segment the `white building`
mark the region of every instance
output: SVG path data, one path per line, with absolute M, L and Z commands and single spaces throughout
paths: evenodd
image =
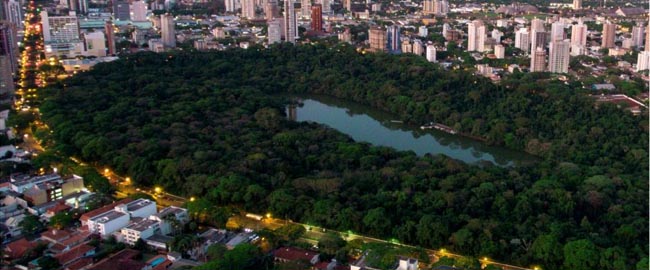
M 285 42 L 295 43 L 298 31 L 297 28 L 297 23 L 295 11 L 294 4 L 293 0 L 284 1 L 284 26 L 283 24 L 284 30 Z M 325 13 L 325 6 L 323 6 L 323 13 Z
M 486 32 L 486 28 L 482 21 L 476 20 L 468 23 L 468 46 L 467 51 L 476 51 L 483 52 L 485 47 Z
M 565 26 L 563 22 L 559 21 L 552 23 L 551 32 L 551 38 L 550 42 L 556 41 L 560 41 L 564 40 L 564 28 Z
M 637 59 L 637 63 L 636 70 L 637 72 L 650 69 L 650 51 L 644 51 L 640 52 Z
M 79 42 L 79 27 L 78 20 L 76 16 L 52 16 L 51 18 L 45 10 L 40 13 L 42 22 L 43 37 L 45 44 L 55 42 L 59 43 L 74 42 Z
M 236 11 L 238 3 L 238 0 L 225 0 L 225 6 L 226 12 L 234 13 Z
M 161 210 L 160 212 L 149 217 L 149 219 L 153 220 L 160 223 L 160 233 L 164 235 L 170 234 L 173 230 L 173 225 L 170 219 L 176 220 L 181 226 L 189 222 L 189 217 L 187 209 L 171 206 Z
M 515 34 L 515 47 L 525 52 L 529 52 L 530 44 L 530 36 L 527 28 L 520 28 Z
M 87 222 L 88 230 L 93 233 L 97 233 L 104 237 L 108 237 L 114 232 L 119 230 L 128 225 L 130 219 L 129 214 L 115 210 L 110 210 L 107 212 L 105 212 L 97 216 L 90 218 Z
M 398 264 L 398 268 L 397 266 L 396 270 L 418 270 L 419 268 L 418 261 L 417 259 L 409 258 L 400 258 Z
M 123 238 L 123 242 L 133 246 L 139 239 L 146 239 L 154 235 L 156 232 L 160 230 L 160 224 L 158 221 L 150 219 L 145 219 L 138 222 L 132 223 L 127 226 L 122 228 L 120 232 Z
M 241 0 L 241 16 L 242 18 L 253 19 L 255 18 L 255 0 Z
M 133 201 L 126 204 L 116 206 L 115 209 L 129 214 L 131 218 L 137 217 L 142 218 L 146 218 L 152 215 L 156 214 L 156 203 L 147 199 L 140 199 Z
M 90 33 L 85 33 L 84 36 L 85 46 L 85 50 L 84 55 L 89 56 L 103 57 L 106 56 L 106 40 L 103 32 L 92 32 Z
M 585 54 L 586 50 L 587 32 L 587 25 L 583 25 L 581 21 L 579 24 L 572 26 L 571 41 L 571 55 L 576 56 Z
M 150 39 L 148 42 L 148 46 L 150 51 L 158 53 L 160 53 L 164 52 L 164 45 L 160 39 Z
M 418 29 L 418 35 L 421 37 L 427 37 L 428 35 L 428 28 L 425 26 L 420 26 Z
M 638 47 L 642 47 L 643 45 L 644 39 L 645 27 L 642 25 L 636 25 L 638 26 L 634 26 L 632 30 L 632 46 Z
M 424 54 L 424 46 L 421 40 L 417 39 L 416 38 L 413 42 L 412 47 L 412 53 L 416 55 L 420 56 Z
M 145 1 L 139 0 L 141 1 L 135 1 L 130 4 L 130 17 L 132 21 L 147 21 L 147 4 Z
M 497 59 L 504 59 L 505 57 L 505 47 L 503 45 L 499 44 L 498 44 L 494 46 L 494 53 Z
M 427 61 L 431 62 L 435 62 L 437 61 L 436 54 L 437 52 L 435 47 L 433 44 L 429 44 L 426 48 L 426 57 Z
M 496 43 L 500 43 L 503 36 L 504 35 L 503 32 L 502 32 L 497 29 L 493 29 L 492 33 L 491 31 L 491 36 L 495 41 Z
M 531 55 L 530 73 L 531 72 L 541 72 L 545 71 L 546 65 L 546 51 L 542 48 L 537 47 L 535 50 Z
M 549 46 L 549 50 L 548 71 L 554 73 L 567 73 L 569 66 L 569 61 L 570 53 L 569 55 L 570 47 L 570 40 L 564 40 L 562 41 L 557 41 L 551 42 Z

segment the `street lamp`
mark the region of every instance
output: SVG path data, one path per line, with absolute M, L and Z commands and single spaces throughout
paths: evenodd
M 155 187 L 154 190 L 157 194 L 158 193 L 162 192 L 162 188 L 158 187 Z
M 105 174 L 109 174 L 110 170 L 107 168 L 105 168 L 104 171 Z
M 270 214 L 272 213 L 268 213 L 265 215 L 267 216 L 265 217 L 270 219 L 272 215 Z
M 195 201 L 195 197 L 190 197 L 190 202 L 194 202 Z

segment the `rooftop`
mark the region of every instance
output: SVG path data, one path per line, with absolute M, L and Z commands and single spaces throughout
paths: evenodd
M 138 200 L 130 202 L 126 204 L 127 210 L 130 212 L 135 211 L 155 203 L 147 199 L 138 199 Z
M 123 229 L 135 230 L 134 231 L 142 232 L 153 226 L 153 225 L 158 223 L 158 222 L 154 220 L 145 219 L 141 221 L 140 222 L 132 223 Z
M 57 174 L 47 174 L 45 175 L 32 177 L 28 175 L 17 175 L 11 176 L 11 181 L 14 185 L 19 186 L 30 184 L 35 184 L 52 181 L 61 180 L 61 177 Z
M 87 253 L 95 249 L 95 247 L 89 245 L 83 244 L 73 248 L 66 252 L 55 256 L 55 257 L 59 262 L 61 265 L 65 265 L 70 263 L 85 256 Z
M 311 261 L 316 255 L 317 257 L 318 253 L 313 251 L 307 250 L 291 247 L 282 247 L 274 250 L 274 257 L 290 261 L 304 260 Z
M 159 213 L 158 213 L 155 215 L 162 218 L 170 214 L 177 215 L 181 213 L 186 212 L 186 209 L 172 206 L 162 209 Z
M 111 221 L 123 216 L 128 215 L 126 214 L 118 211 L 112 210 L 98 216 L 92 217 L 94 218 L 90 219 L 98 223 L 102 223 L 103 224 Z
M 134 260 L 141 252 L 135 250 L 129 249 L 125 249 L 109 257 L 102 260 L 89 268 L 89 270 L 133 270 L 140 269 L 144 268 L 147 264 Z
M 120 204 L 124 204 L 132 201 L 132 199 L 128 198 L 121 200 L 108 205 L 102 207 L 83 214 L 80 218 L 81 221 L 86 221 L 92 218 L 108 211 L 113 210 L 114 207 Z

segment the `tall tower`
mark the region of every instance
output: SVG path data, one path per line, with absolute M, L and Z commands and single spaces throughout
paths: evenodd
M 0 21 L 4 20 L 9 22 L 19 29 L 21 29 L 24 27 L 23 22 L 23 14 L 20 3 L 15 0 L 0 0 Z
M 387 39 L 386 36 L 386 31 L 379 27 L 371 27 L 369 30 L 369 39 L 370 51 L 377 52 L 385 52 L 386 50 Z
M 18 51 L 16 46 L 17 44 L 16 31 L 13 23 L 5 22 L 0 22 L 0 103 L 10 102 L 11 98 L 13 97 L 15 88 L 14 87 L 13 76 L 17 71 L 17 65 Z
M 543 48 L 539 47 L 537 47 L 531 55 L 530 73 L 531 72 L 541 72 L 545 71 L 546 65 L 546 52 Z
M 562 41 L 552 41 L 549 46 L 549 60 L 548 71 L 554 73 L 568 73 L 569 61 L 570 41 L 566 40 Z
M 268 44 L 280 43 L 281 41 L 281 20 L 277 18 L 275 18 L 268 21 Z
M 236 11 L 237 7 L 237 0 L 225 0 L 225 8 L 226 12 L 234 13 Z
M 645 27 L 641 24 L 638 25 L 633 27 L 632 32 L 632 42 L 633 46 L 636 46 L 637 48 L 643 46 L 644 37 Z
M 130 4 L 130 8 L 131 18 L 132 21 L 147 21 L 147 16 L 146 18 L 147 12 L 147 5 L 145 1 L 139 0 L 141 1 L 135 1 Z
M 552 24 L 551 33 L 551 42 L 555 41 L 559 41 L 564 40 L 564 23 L 563 23 L 559 21 Z
M 578 10 L 582 9 L 582 0 L 573 0 L 573 8 L 574 10 Z
M 425 14 L 434 14 L 434 0 L 424 0 L 423 2 L 423 6 L 422 13 Z
M 295 44 L 296 40 L 297 30 L 297 26 L 295 10 L 293 0 L 284 0 L 284 25 L 285 41 Z
M 434 45 L 432 44 L 428 44 L 426 48 L 426 57 L 427 61 L 432 62 L 436 62 L 437 60 L 436 55 L 437 51 Z
M 120 0 L 117 0 L 113 1 L 113 17 L 115 20 L 126 21 L 130 20 L 130 6 L 128 2 L 126 1 Z
M 301 0 L 301 13 L 302 17 L 309 18 L 311 14 L 311 10 L 312 5 L 311 0 Z
M 105 22 L 105 32 L 107 44 L 108 55 L 114 55 L 116 50 L 114 32 L 112 21 L 109 20 Z
M 525 52 L 529 52 L 530 46 L 530 35 L 527 28 L 520 28 L 515 34 L 515 47 Z
M 601 47 L 604 48 L 613 48 L 615 45 L 615 36 L 616 24 L 613 24 L 608 22 L 608 23 L 603 24 L 602 36 L 602 40 Z
M 468 24 L 468 46 L 467 50 L 470 51 L 480 51 L 480 52 L 484 51 L 485 38 L 486 34 L 485 32 L 486 28 L 482 21 L 476 20 Z
M 353 11 L 352 10 L 351 8 L 352 4 L 352 0 L 344 0 L 342 1 L 343 3 L 343 8 L 349 12 Z
M 161 40 L 164 46 L 170 48 L 175 48 L 176 44 L 175 27 L 174 18 L 171 14 L 168 13 L 160 15 L 161 23 Z
M 400 29 L 398 25 L 392 25 L 387 27 L 387 48 L 389 53 L 397 54 L 401 53 Z
M 241 16 L 242 18 L 253 19 L 255 18 L 255 0 L 242 0 L 241 3 Z
M 330 14 L 331 12 L 331 0 L 322 0 L 320 1 L 322 5 L 323 14 Z
M 319 32 L 323 31 L 322 30 L 322 5 L 320 4 L 316 4 L 311 7 L 311 25 L 312 31 Z
M 279 14 L 279 9 L 278 4 L 276 0 L 268 0 L 265 5 L 264 7 L 265 18 L 267 21 L 280 17 Z

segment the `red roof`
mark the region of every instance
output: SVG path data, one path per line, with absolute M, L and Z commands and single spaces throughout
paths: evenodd
M 316 269 L 321 270 L 327 270 L 327 268 L 330 262 L 320 262 L 314 265 L 315 270 Z M 338 264 L 334 269 L 337 270 L 349 270 L 351 266 Z
M 133 259 L 141 253 L 135 250 L 129 249 L 125 249 L 97 263 L 88 269 L 99 270 L 136 270 L 144 268 L 146 264 Z
M 154 270 L 164 270 L 168 268 L 172 265 L 172 262 L 165 257 L 167 256 L 160 255 L 156 256 L 147 261 L 147 265 L 151 265 L 152 262 L 160 258 L 162 258 L 165 260 L 157 265 L 151 269 Z
M 62 203 L 58 203 L 53 207 L 47 210 L 48 213 L 51 214 L 56 214 L 60 212 L 66 211 L 70 209 L 71 209 L 71 207 L 61 202 Z
M 60 230 L 53 228 L 41 234 L 41 238 L 45 238 L 42 240 L 51 240 L 55 242 L 59 242 L 66 239 L 70 237 L 71 233 L 67 231 L 63 230 Z
M 9 257 L 10 258 L 14 259 L 22 257 L 28 250 L 36 247 L 38 243 L 32 242 L 30 242 L 24 238 L 19 239 L 19 240 L 9 243 L 5 248 L 6 253 Z
M 75 245 L 84 241 L 89 237 L 91 233 L 81 231 L 83 232 L 79 232 L 73 235 L 69 238 L 61 241 L 61 244 L 69 246 L 71 246 Z
M 65 267 L 65 269 L 70 270 L 78 270 L 83 269 L 93 263 L 93 259 L 91 258 L 83 258 Z
M 99 208 L 88 212 L 82 215 L 80 218 L 81 221 L 84 222 L 95 216 L 99 215 L 103 213 L 111 210 L 115 208 L 115 206 L 122 204 L 125 204 L 130 202 L 134 200 L 130 198 L 126 198 L 126 199 L 121 200 L 105 206 Z
M 291 247 L 282 247 L 275 250 L 274 255 L 276 258 L 284 260 L 291 261 L 303 260 L 310 261 L 313 257 L 319 254 L 317 252 Z
M 86 256 L 86 254 L 95 249 L 95 247 L 89 245 L 83 244 L 82 244 L 64 253 L 54 256 L 59 262 L 61 265 L 65 265 L 70 263 L 76 260 Z

